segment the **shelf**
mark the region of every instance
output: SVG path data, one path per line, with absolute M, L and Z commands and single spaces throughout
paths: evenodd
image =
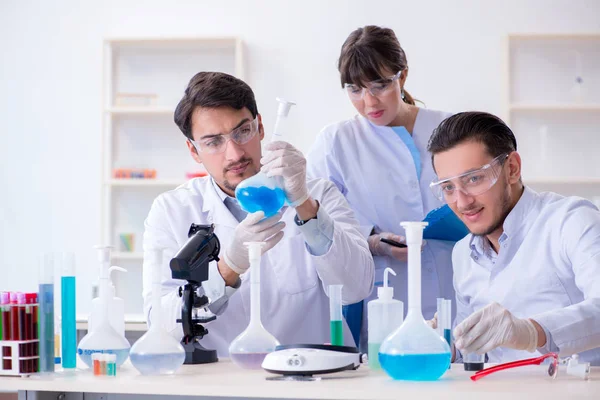
M 120 106 L 107 108 L 105 112 L 115 115 L 173 115 L 175 107 L 142 106 L 134 107 Z
M 172 187 L 174 188 L 183 184 L 187 181 L 184 180 L 170 179 L 143 179 L 112 179 L 104 183 L 108 186 L 131 187 Z
M 558 104 L 550 105 L 536 104 L 511 104 L 509 107 L 511 111 L 545 111 L 549 112 L 558 111 L 600 111 L 600 104 L 586 104 L 582 103 L 580 104 L 574 103 L 572 104 Z
M 125 331 L 134 331 L 143 332 L 147 330 L 147 326 L 144 314 L 125 314 Z M 88 330 L 88 315 L 76 315 L 76 330 Z
M 524 184 L 550 184 L 573 185 L 600 185 L 600 178 L 584 177 L 575 177 L 571 178 L 537 178 L 529 179 L 523 178 Z
M 143 260 L 143 253 L 131 252 L 112 252 L 111 254 L 111 258 L 113 259 L 120 260 Z

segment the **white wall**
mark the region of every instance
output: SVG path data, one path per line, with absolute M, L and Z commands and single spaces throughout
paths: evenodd
M 500 114 L 504 112 L 503 47 L 505 35 L 511 33 L 600 33 L 600 2 L 566 0 L 454 1 L 255 1 L 239 0 L 217 1 L 30 1 L 0 0 L 0 289 L 32 290 L 36 288 L 37 256 L 45 251 L 76 250 L 80 270 L 95 271 L 96 261 L 91 246 L 99 241 L 102 40 L 106 37 L 183 36 L 240 36 L 246 44 L 247 80 L 254 89 L 268 128 L 272 123 L 276 96 L 283 95 L 298 102 L 296 128 L 292 142 L 307 151 L 318 131 L 326 124 L 351 116 L 352 109 L 339 86 L 336 62 L 342 42 L 354 28 L 367 24 L 385 25 L 395 30 L 408 56 L 410 73 L 406 88 L 432 108 L 454 111 L 478 109 Z M 88 308 L 90 274 L 86 273 L 78 288 L 81 312 Z

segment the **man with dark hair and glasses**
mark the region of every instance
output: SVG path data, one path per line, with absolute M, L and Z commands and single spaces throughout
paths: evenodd
M 582 360 L 600 366 L 600 345 L 600 211 L 590 202 L 580 197 L 565 197 L 551 192 L 537 193 L 523 184 L 521 177 L 522 162 L 513 133 L 505 123 L 495 116 L 481 112 L 463 112 L 445 119 L 434 132 L 428 145 L 438 180 L 430 184 L 433 193 L 441 200 L 445 201 L 472 232 L 455 245 L 452 256 L 457 306 L 454 334 L 456 347 L 463 353 L 487 353 L 491 362 L 504 362 L 531 357 L 532 352 L 544 353 L 555 352 L 563 356 L 579 353 Z
M 365 298 L 373 287 L 374 263 L 358 224 L 344 197 L 332 182 L 320 179 L 306 180 L 306 161 L 302 153 L 286 142 L 273 142 L 266 147 L 270 151 L 261 159 L 261 145 L 265 132 L 252 90 L 245 82 L 227 74 L 215 72 L 200 72 L 192 78 L 174 114 L 175 122 L 185 136 L 189 154 L 196 162 L 204 165 L 210 176 L 192 180 L 174 190 L 162 194 L 154 202 L 145 223 L 144 249 L 164 248 L 162 303 L 166 328 L 176 335 L 182 336 L 181 324 L 175 322 L 181 314 L 181 300 L 178 295 L 178 288 L 183 282 L 171 278 L 168 262 L 187 240 L 190 223 L 215 225 L 215 232 L 221 242 L 220 262 L 210 263 L 209 280 L 202 285 L 212 303 L 211 311 L 220 316 L 207 324 L 211 333 L 201 340 L 205 347 L 215 349 L 220 357 L 227 357 L 229 345 L 248 325 L 250 317 L 249 259 L 245 242 L 264 241 L 261 279 L 262 317 L 264 325 L 282 344 L 299 343 L 324 343 L 329 341 L 329 302 L 326 291 L 331 284 L 343 284 L 342 303 L 354 303 Z M 240 182 L 256 174 L 261 168 L 267 175 L 280 177 L 289 206 L 267 219 L 262 212 L 247 214 L 235 199 L 235 189 Z M 145 256 L 144 265 L 144 296 L 145 312 L 151 322 L 151 272 Z M 344 324 L 344 338 L 347 345 L 354 345 L 348 326 Z

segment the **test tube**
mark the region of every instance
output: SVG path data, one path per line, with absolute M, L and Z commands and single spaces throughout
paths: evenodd
M 18 307 L 17 292 L 10 292 L 10 314 L 11 336 L 12 340 L 20 340 L 19 333 L 19 322 Z
M 437 298 L 437 324 L 436 329 L 439 335 L 443 337 L 443 322 L 442 324 L 443 318 L 443 303 L 444 299 L 442 298 Z
M 3 333 L 2 340 L 11 340 L 10 312 L 10 292 L 0 292 L 0 313 L 2 321 L 3 327 Z M 10 369 L 10 359 L 2 359 L 2 369 Z M 9 353 L 10 349 L 9 347 L 3 347 L 1 357 L 10 357 L 11 354 Z
M 61 296 L 61 310 L 62 364 L 63 368 L 76 368 L 76 354 L 77 350 L 76 325 L 76 296 L 75 259 L 73 253 L 64 253 L 62 259 Z
M 39 292 L 39 333 L 40 341 L 39 348 L 40 352 L 39 371 L 43 373 L 54 372 L 54 258 L 52 254 L 46 254 L 43 258 L 40 267 Z
M 341 346 L 344 344 L 343 335 L 342 308 L 342 289 L 343 285 L 329 285 L 328 291 L 330 302 L 330 330 L 331 344 Z
M 451 324 L 452 319 L 451 318 L 451 300 L 443 300 L 444 318 L 443 330 L 444 334 L 444 338 L 448 343 L 451 349 L 452 347 Z M 451 367 L 451 362 L 448 368 L 449 370 Z

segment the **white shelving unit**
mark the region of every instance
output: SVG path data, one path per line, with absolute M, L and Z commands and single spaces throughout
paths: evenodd
M 173 112 L 192 76 L 201 71 L 218 71 L 231 74 L 243 79 L 243 46 L 239 38 L 171 38 L 107 39 L 104 44 L 104 91 L 103 107 L 104 121 L 102 145 L 102 185 L 101 236 L 104 243 L 113 244 L 116 248 L 111 262 L 127 269 L 127 274 L 113 274 L 118 297 L 124 298 L 128 322 L 137 327 L 144 318 L 142 314 L 142 241 L 144 222 L 153 200 L 161 193 L 174 188 L 186 182 L 186 173 L 204 171 L 203 167 L 194 162 L 188 153 L 185 138 L 173 121 Z M 114 168 L 153 169 L 157 171 L 156 179 L 115 179 L 113 173 Z M 119 233 L 134 233 L 134 252 L 119 251 Z M 129 95 L 128 102 L 122 100 Z M 82 326 L 86 323 L 79 321 Z
M 523 160 L 523 181 L 538 191 L 550 190 L 566 195 L 576 195 L 589 198 L 600 207 L 600 165 L 597 161 L 600 150 L 600 34 L 578 35 L 515 34 L 508 36 L 506 48 L 507 91 L 506 120 L 515 133 Z

